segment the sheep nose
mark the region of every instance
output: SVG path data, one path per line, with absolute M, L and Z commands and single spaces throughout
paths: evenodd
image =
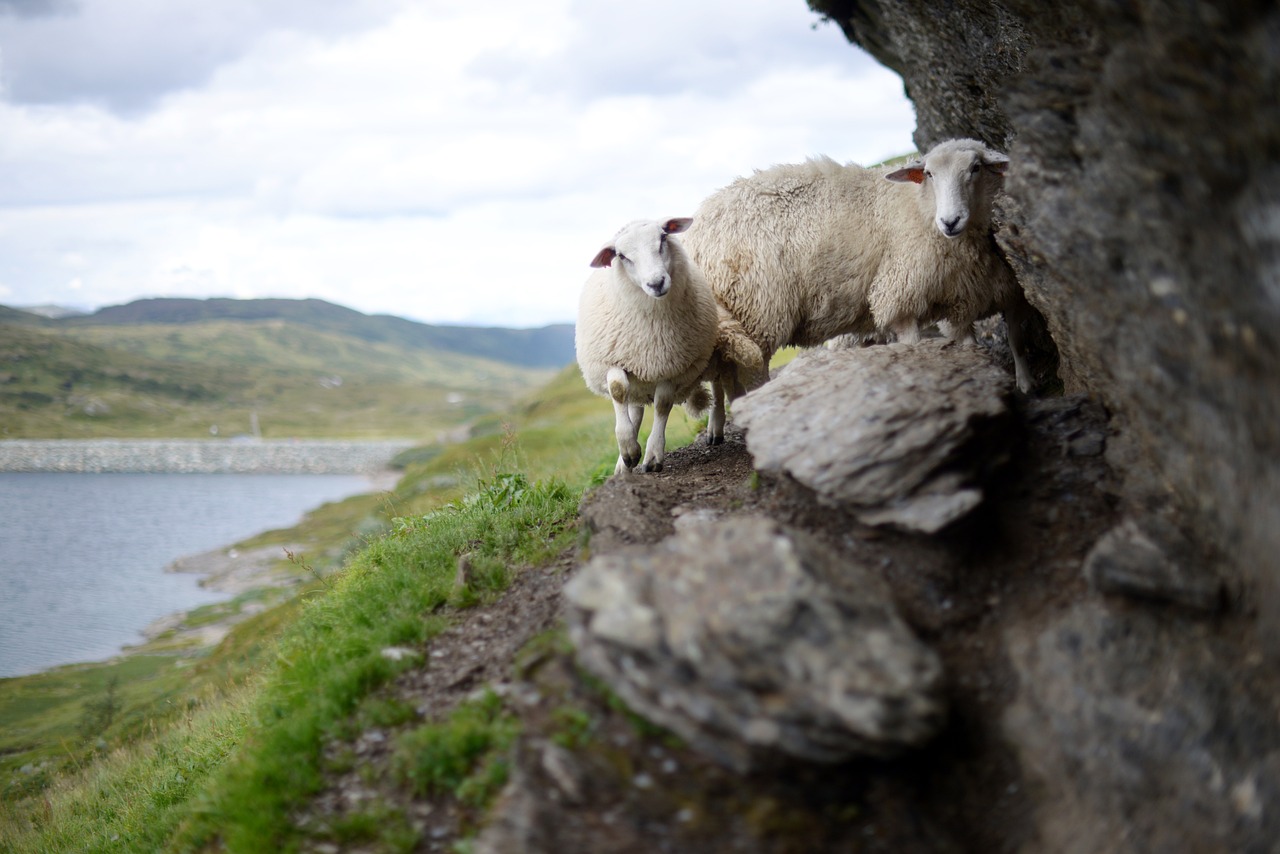
M 958 233 L 958 227 L 962 218 L 958 215 L 949 219 L 944 219 L 941 221 L 944 231 L 947 235 L 954 235 Z

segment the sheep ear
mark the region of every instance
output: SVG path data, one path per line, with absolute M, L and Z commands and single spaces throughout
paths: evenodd
M 682 217 L 668 219 L 663 226 L 664 233 L 669 234 L 681 233 L 687 230 L 693 222 L 692 217 Z
M 990 172 L 1000 175 L 1004 175 L 1010 161 L 1007 155 L 989 150 L 985 150 L 983 156 L 983 162 Z
M 616 254 L 616 250 L 611 246 L 606 246 L 600 250 L 589 265 L 594 268 L 598 268 L 609 267 Z
M 890 181 L 899 183 L 910 182 L 921 184 L 924 180 L 924 167 L 922 163 L 912 163 L 902 168 L 886 174 L 885 178 Z

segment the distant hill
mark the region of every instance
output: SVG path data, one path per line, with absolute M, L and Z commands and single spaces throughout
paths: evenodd
M 155 298 L 104 308 L 90 315 L 63 318 L 55 322 L 72 326 L 120 326 L 186 324 L 225 320 L 256 321 L 279 320 L 370 342 L 417 349 L 428 349 L 484 358 L 532 368 L 561 368 L 575 360 L 572 324 L 561 324 L 532 329 L 429 325 L 389 315 L 369 315 L 322 300 L 259 299 L 255 300 Z
M 540 385 L 574 359 L 571 325 L 529 330 L 431 326 L 393 317 L 370 316 L 319 300 L 212 300 L 154 299 L 105 309 L 86 316 L 54 319 L 0 306 L 0 438 L 186 437 L 238 435 L 259 429 L 267 437 L 324 437 L 343 438 L 434 437 L 502 407 Z
M 0 305 L 0 323 L 9 324 L 40 325 L 45 325 L 50 322 L 47 316 L 33 312 L 28 309 L 18 309 Z

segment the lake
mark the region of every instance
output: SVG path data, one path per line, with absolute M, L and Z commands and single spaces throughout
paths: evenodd
M 0 473 L 0 677 L 29 674 L 64 664 L 105 659 L 143 640 L 142 630 L 161 616 L 230 598 L 198 587 L 198 576 L 163 571 L 177 558 L 232 544 L 266 530 L 291 526 L 318 505 L 376 489 L 370 478 L 356 475 L 47 473 Z

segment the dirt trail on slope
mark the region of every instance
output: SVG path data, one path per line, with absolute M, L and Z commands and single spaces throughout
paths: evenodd
M 386 690 L 434 720 L 486 685 L 493 685 L 523 722 L 510 788 L 487 818 L 449 798 L 417 799 L 395 782 L 389 765 L 395 731 L 374 729 L 331 751 L 354 750 L 353 770 L 331 776 L 329 787 L 296 820 L 313 835 L 312 851 L 381 851 L 326 840 L 334 823 L 375 803 L 404 812 L 421 837 L 415 851 L 443 851 L 486 820 L 499 825 L 485 838 L 529 850 L 636 852 L 1003 851 L 1029 831 L 1030 815 L 1017 764 L 999 738 L 997 723 L 1016 686 L 1002 647 L 1007 626 L 1043 620 L 1087 594 L 1079 569 L 1086 550 L 1115 522 L 1112 476 L 1101 455 L 1107 432 L 1105 412 L 1083 397 L 1022 402 L 1022 434 L 1011 465 L 989 490 L 990 499 L 972 517 L 934 537 L 913 536 L 864 526 L 789 479 L 756 474 L 740 433 L 715 448 L 698 443 L 669 453 L 664 472 L 615 476 L 584 498 L 581 514 L 585 545 L 547 568 L 522 570 L 499 601 L 457 614 L 457 623 L 425 650 L 425 667 L 408 672 Z M 927 748 L 895 761 L 791 768 L 745 778 L 725 771 L 621 708 L 609 691 L 577 668 L 561 636 L 546 633 L 562 625 L 562 586 L 591 555 L 656 543 L 673 532 L 678 518 L 760 513 L 820 537 L 835 549 L 879 568 L 893 587 L 898 607 L 920 637 L 935 646 L 946 666 L 951 725 Z

